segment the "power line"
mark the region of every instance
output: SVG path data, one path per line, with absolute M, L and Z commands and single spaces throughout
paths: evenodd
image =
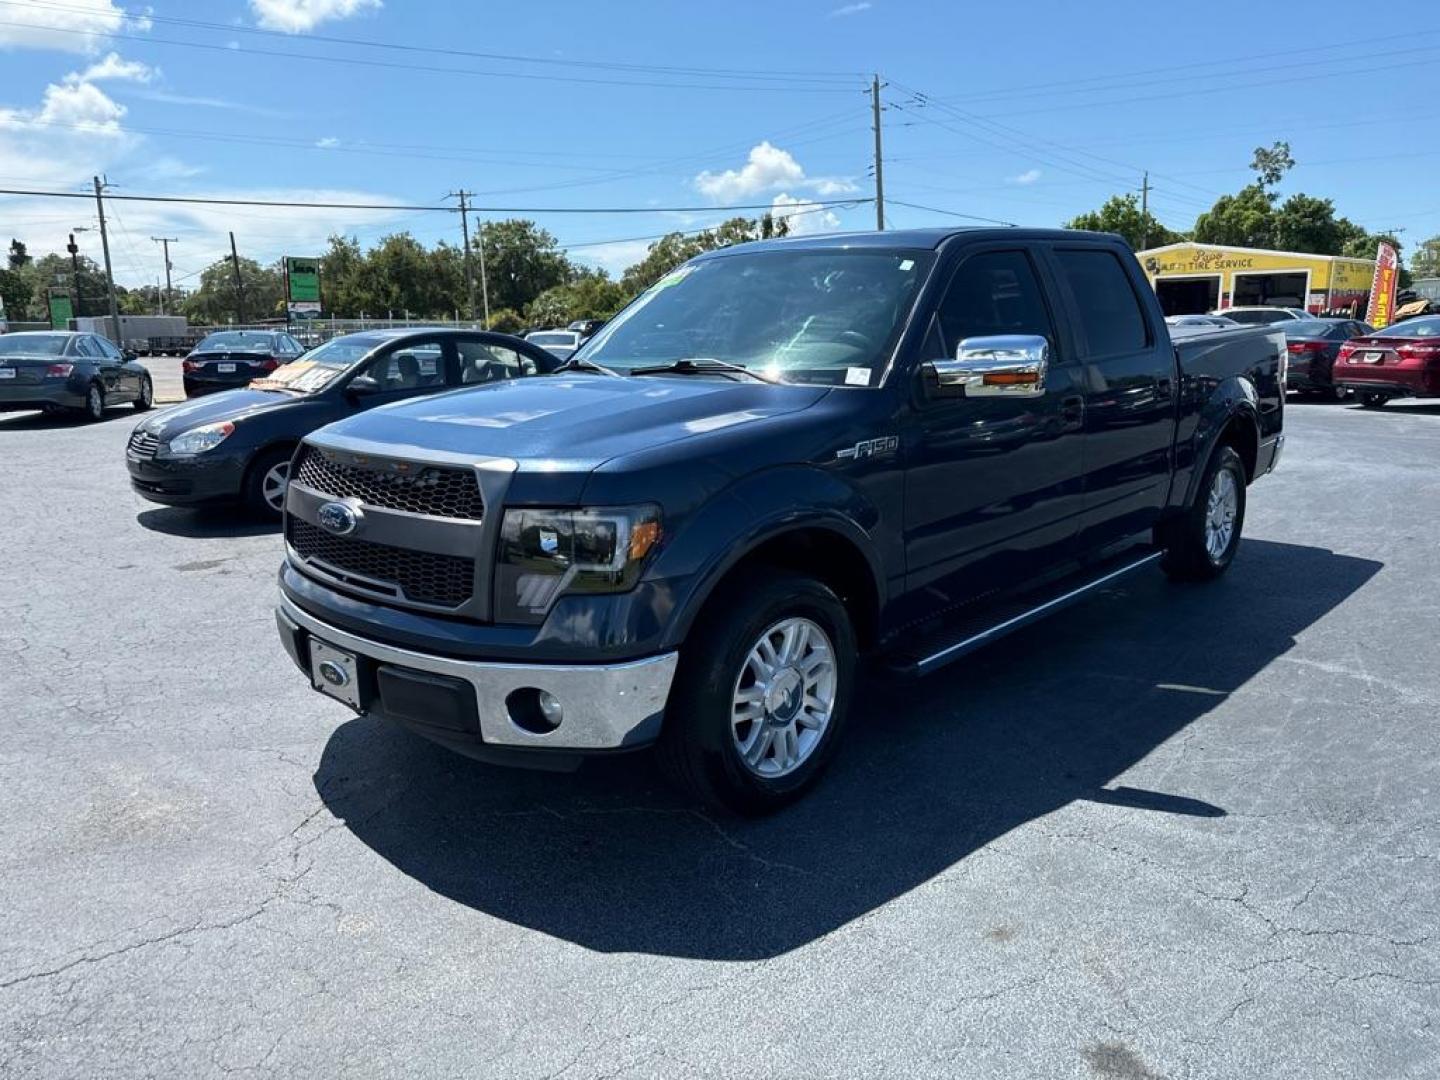
M 109 199 L 127 201 L 208 205 L 416 212 L 459 212 L 455 206 L 373 203 L 351 203 L 227 198 L 213 197 L 148 195 L 112 195 Z M 737 204 L 718 208 L 714 206 L 540 207 L 468 206 L 471 212 L 498 214 L 626 214 L 649 213 L 711 213 L 717 210 L 773 210 L 773 203 Z M 0 195 L 58 198 L 89 198 L 86 194 L 74 192 L 0 188 Z M 805 200 L 807 205 L 825 206 L 843 206 L 872 201 L 868 199 L 831 199 L 827 200 Z
M 506 62 L 582 68 L 711 77 L 798 79 L 821 81 L 847 80 L 852 83 L 864 78 L 863 73 L 842 71 L 817 71 L 667 66 L 485 52 L 445 47 L 429 46 L 311 33 L 307 33 L 306 39 L 322 43 Z M 257 27 L 157 15 L 147 11 L 139 13 L 121 9 L 122 19 L 138 25 L 154 23 L 212 30 L 230 35 L 241 34 L 291 40 L 294 36 L 286 32 Z M 61 4 L 46 0 L 0 0 L 5 6 L 54 10 L 93 15 L 93 8 Z
M 1009 227 L 1016 227 L 1014 222 L 958 212 L 895 199 L 893 197 L 889 199 L 890 204 L 958 218 L 982 222 Z

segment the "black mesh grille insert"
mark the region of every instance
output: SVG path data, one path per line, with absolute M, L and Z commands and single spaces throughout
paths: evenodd
M 408 550 L 351 538 L 334 536 L 291 515 L 287 523 L 287 539 L 296 552 L 305 559 L 315 559 L 339 570 L 397 586 L 405 600 L 449 608 L 460 606 L 472 597 L 475 565 L 473 559 Z
M 410 471 L 396 471 L 389 461 L 376 466 L 360 465 L 328 460 L 322 453 L 310 447 L 304 447 L 294 480 L 317 491 L 340 498 L 353 497 L 367 505 L 426 515 L 460 519 L 479 520 L 483 518 L 483 502 L 474 473 L 466 469 L 435 466 L 419 466 Z

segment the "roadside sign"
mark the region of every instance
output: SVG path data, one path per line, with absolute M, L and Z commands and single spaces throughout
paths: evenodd
M 48 300 L 51 328 L 57 330 L 68 330 L 70 321 L 73 317 L 73 306 L 70 294 L 64 290 L 50 289 Z
M 318 314 L 321 310 L 320 263 L 319 259 L 300 257 L 285 257 L 286 292 L 287 305 L 291 314 Z
M 1371 287 L 1366 322 L 1378 330 L 1393 322 L 1397 282 L 1398 257 L 1395 248 L 1381 241 L 1378 251 L 1376 268 Z

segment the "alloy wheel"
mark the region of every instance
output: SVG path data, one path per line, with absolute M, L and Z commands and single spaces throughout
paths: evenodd
M 267 506 L 278 514 L 283 512 L 290 465 L 289 459 L 274 464 L 264 475 L 261 482 L 261 494 Z
M 1238 511 L 1238 491 L 1234 474 L 1227 468 L 1221 468 L 1215 473 L 1207 498 L 1205 525 L 1205 545 L 1208 556 L 1214 562 L 1218 563 L 1228 549 L 1235 531 L 1235 521 Z
M 835 709 L 837 682 L 835 652 L 830 637 L 818 623 L 805 617 L 790 617 L 777 622 L 761 634 L 748 651 L 735 684 L 732 699 L 732 740 L 745 769 L 766 780 L 788 775 L 806 762 L 818 750 Z

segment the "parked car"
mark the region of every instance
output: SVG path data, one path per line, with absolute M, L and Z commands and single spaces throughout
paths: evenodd
M 1286 389 L 1341 400 L 1348 396 L 1348 391 L 1333 381 L 1334 364 L 1344 342 L 1374 332 L 1370 325 L 1351 319 L 1314 319 L 1285 321 L 1275 324 L 1285 333 L 1289 358 L 1286 380 Z
M 1306 311 L 1298 308 L 1259 306 L 1242 306 L 1216 310 L 1210 314 L 1224 316 L 1237 323 L 1249 325 L 1260 324 L 1272 324 L 1292 320 L 1307 320 L 1313 317 Z
M 377 405 L 550 371 L 559 363 L 547 353 L 516 338 L 496 333 L 431 329 L 404 329 L 356 333 L 336 338 L 243 389 L 211 395 L 165 411 L 135 427 L 125 455 L 134 490 L 153 502 L 176 505 L 240 503 L 262 516 L 279 517 L 295 444 L 318 427 Z
M 1337 354 L 1335 382 L 1357 393 L 1364 407 L 1377 408 L 1398 397 L 1440 398 L 1440 315 L 1411 318 L 1344 343 Z
M 72 412 L 91 421 L 101 421 L 108 406 L 129 403 L 138 411 L 150 410 L 153 402 L 153 384 L 148 370 L 129 353 L 124 353 L 103 336 L 87 333 L 48 331 L 31 331 L 0 335 L 0 411 L 41 410 L 48 412 Z
M 559 359 L 566 359 L 576 351 L 581 343 L 581 336 L 576 330 L 544 330 L 528 332 L 524 339 L 546 350 Z
M 656 746 L 670 774 L 698 798 L 750 814 L 773 810 L 815 782 L 844 736 L 863 653 L 875 653 L 901 674 L 923 675 L 1125 575 L 1158 563 L 1176 579 L 1214 579 L 1238 551 L 1248 484 L 1274 467 L 1282 448 L 1284 336 L 1272 327 L 1168 329 L 1133 253 L 1113 235 L 1031 229 L 938 229 L 769 240 L 706 253 L 668 275 L 608 323 L 558 374 L 370 412 L 318 430 L 303 440 L 287 495 L 279 626 L 285 648 L 313 686 L 358 711 L 392 719 L 447 746 L 486 760 L 560 769 L 585 755 Z
M 1234 320 L 1222 316 L 1214 315 L 1188 314 L 1184 315 L 1173 315 L 1165 317 L 1165 323 L 1169 326 L 1197 326 L 1220 327 L 1231 327 L 1241 325 Z
M 606 322 L 602 319 L 579 319 L 568 324 L 567 329 L 575 332 L 579 335 L 582 342 L 595 334 Z
M 254 379 L 267 375 L 296 359 L 306 349 L 292 335 L 282 332 L 242 330 L 212 333 L 201 340 L 182 362 L 182 376 L 186 397 L 195 397 L 208 393 L 245 386 Z

